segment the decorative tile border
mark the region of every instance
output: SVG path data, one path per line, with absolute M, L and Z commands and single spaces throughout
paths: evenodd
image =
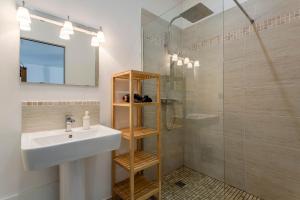
M 22 102 L 22 106 L 49 106 L 66 105 L 100 105 L 100 102 L 95 100 L 83 100 L 85 101 L 79 100 L 70 101 L 24 101 Z
M 266 30 L 270 30 L 270 29 L 278 27 L 285 24 L 290 24 L 300 19 L 300 7 L 299 9 L 291 11 L 287 13 L 275 16 L 270 16 L 264 20 L 260 20 L 256 21 L 254 25 L 250 24 L 233 31 L 225 32 L 224 35 L 217 35 L 211 38 L 209 38 L 193 44 L 189 47 L 185 47 L 185 50 L 195 51 L 199 51 L 204 48 L 210 48 L 214 47 L 218 45 L 223 41 L 230 41 L 239 40 L 255 32 L 255 28 L 259 32 Z M 158 34 L 152 33 L 145 33 L 144 39 L 149 41 L 158 46 L 163 47 L 164 43 L 164 36 Z

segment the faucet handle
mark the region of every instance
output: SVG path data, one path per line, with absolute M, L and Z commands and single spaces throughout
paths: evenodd
M 71 123 L 75 122 L 75 119 L 73 119 L 73 116 L 69 114 L 68 113 L 65 117 L 65 121 L 67 122 L 71 122 Z

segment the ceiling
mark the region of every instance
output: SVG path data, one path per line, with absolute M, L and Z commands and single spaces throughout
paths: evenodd
M 168 21 L 172 21 L 170 20 L 184 11 L 192 7 L 200 2 L 202 3 L 211 10 L 212 10 L 214 14 L 209 17 L 220 13 L 223 11 L 223 7 L 224 5 L 224 10 L 227 10 L 231 8 L 236 6 L 235 2 L 232 0 L 142 0 L 142 7 L 147 10 L 160 17 Z M 184 29 L 194 24 L 182 18 L 180 18 L 173 23 L 180 28 Z M 240 4 L 248 0 L 239 0 Z M 208 17 L 204 19 L 202 20 L 204 20 L 208 18 Z

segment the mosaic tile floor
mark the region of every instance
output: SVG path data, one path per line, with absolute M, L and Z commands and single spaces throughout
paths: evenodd
M 261 200 L 263 199 L 254 196 L 238 189 L 234 187 L 227 185 L 220 181 L 197 172 L 185 167 L 175 170 L 175 171 L 168 175 L 163 178 L 162 191 L 162 199 L 165 200 Z

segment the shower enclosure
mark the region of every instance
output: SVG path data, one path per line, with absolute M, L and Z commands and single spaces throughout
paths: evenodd
M 300 200 L 300 109 L 299 105 L 300 95 L 300 50 L 300 2 L 296 0 L 185 0 L 173 5 L 160 13 L 146 8 L 142 10 L 143 50 L 143 70 L 161 74 L 162 90 L 162 159 L 164 179 L 163 184 L 163 199 L 255 199 L 278 200 Z M 148 107 L 144 112 L 145 124 L 151 127 L 151 115 L 156 114 Z M 144 143 L 144 149 L 152 149 L 153 141 L 147 139 Z M 145 83 L 143 92 L 151 95 L 153 91 Z M 151 176 L 151 172 L 145 172 Z

